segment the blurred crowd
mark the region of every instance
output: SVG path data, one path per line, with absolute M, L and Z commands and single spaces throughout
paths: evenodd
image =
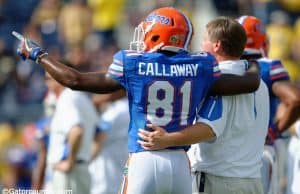
M 18 41 L 11 35 L 11 31 L 17 31 L 34 40 L 44 48 L 54 57 L 60 61 L 70 63 L 82 71 L 92 71 L 96 70 L 105 71 L 110 64 L 113 54 L 120 48 L 129 48 L 129 43 L 132 38 L 134 28 L 145 14 L 154 8 L 162 6 L 174 6 L 185 12 L 193 21 L 196 33 L 192 45 L 192 50 L 196 51 L 200 50 L 201 29 L 204 28 L 205 23 L 216 16 L 221 15 L 236 17 L 243 15 L 253 15 L 259 17 L 266 24 L 270 42 L 270 49 L 269 58 L 280 59 L 289 72 L 290 77 L 293 82 L 300 83 L 300 0 L 224 0 L 220 1 L 194 0 L 185 1 L 175 0 L 45 0 L 0 0 L 0 187 L 30 188 L 31 184 L 32 169 L 35 164 L 37 151 L 35 143 L 36 123 L 45 113 L 43 104 L 47 91 L 44 79 L 44 70 L 34 63 L 29 61 L 22 61 L 15 52 Z M 101 114 L 106 105 L 102 104 L 103 96 L 95 95 L 93 101 Z

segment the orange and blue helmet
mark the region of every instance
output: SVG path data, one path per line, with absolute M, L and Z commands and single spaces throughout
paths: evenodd
M 242 16 L 237 19 L 240 24 L 244 27 L 247 37 L 247 42 L 245 48 L 246 53 L 255 54 L 260 54 L 263 56 L 267 56 L 269 48 L 269 42 L 265 29 L 264 25 L 261 20 L 256 17 L 252 16 Z
M 135 49 L 139 51 L 154 52 L 160 50 L 165 50 L 177 52 L 179 49 L 188 50 L 193 34 L 193 27 L 191 21 L 182 13 L 178 10 L 172 7 L 164 7 L 155 10 L 150 13 L 143 22 L 140 23 L 138 27 L 136 27 L 133 40 L 130 44 L 130 49 Z

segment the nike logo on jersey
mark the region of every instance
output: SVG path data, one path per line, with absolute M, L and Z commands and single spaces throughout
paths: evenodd
M 156 63 L 151 63 L 139 62 L 139 66 L 138 73 L 139 75 L 148 76 L 159 76 L 168 77 L 172 76 L 179 77 L 193 77 L 197 76 L 197 70 L 199 65 L 197 64 L 173 64 L 169 65 Z

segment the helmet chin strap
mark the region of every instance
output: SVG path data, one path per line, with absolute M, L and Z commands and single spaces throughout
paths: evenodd
M 157 45 L 147 52 L 155 52 L 163 47 L 164 43 L 165 42 L 161 42 L 161 43 Z
M 160 49 L 163 50 L 174 52 L 176 53 L 182 50 L 186 50 L 183 48 L 172 46 L 165 46 Z
M 159 44 L 155 46 L 155 47 L 148 51 L 149 52 L 156 52 L 157 50 L 168 51 L 172 52 L 177 53 L 182 50 L 184 50 L 183 48 L 171 46 L 164 46 L 164 42 L 163 42 Z

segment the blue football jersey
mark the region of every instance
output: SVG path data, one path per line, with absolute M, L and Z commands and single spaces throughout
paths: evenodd
M 210 87 L 221 74 L 216 59 L 211 55 L 207 53 L 203 53 L 191 54 L 185 51 L 181 51 L 175 55 L 169 56 L 162 53 L 139 53 L 134 51 L 122 50 L 114 55 L 113 61 L 108 70 L 108 75 L 117 80 L 127 90 L 129 102 L 130 122 L 128 133 L 128 146 L 129 152 L 137 152 L 144 151 L 142 147 L 137 143 L 138 138 L 138 128 L 146 128 L 146 123 L 150 123 L 165 128 L 168 132 L 172 132 L 183 129 L 188 125 L 192 124 L 195 118 L 196 112 L 207 93 Z M 179 149 L 181 148 L 188 149 L 188 145 L 184 147 L 174 147 L 170 149 Z
M 286 70 L 283 66 L 280 60 L 273 60 L 266 58 L 262 58 L 257 60 L 259 62 L 261 69 L 261 77 L 266 84 L 269 90 L 270 102 L 270 112 L 269 131 L 268 138 L 271 138 L 272 134 L 269 133 L 278 133 L 277 129 L 274 122 L 275 117 L 276 113 L 277 107 L 280 101 L 273 93 L 272 90 L 272 86 L 274 82 L 279 81 L 285 80 L 289 80 L 289 76 Z M 267 141 L 271 141 L 270 139 Z

